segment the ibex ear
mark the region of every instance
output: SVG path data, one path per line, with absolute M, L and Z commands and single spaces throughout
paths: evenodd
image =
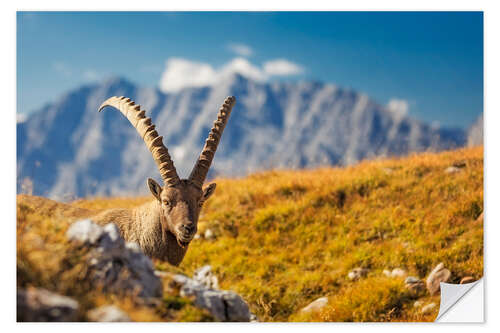
M 207 200 L 214 192 L 216 187 L 216 183 L 212 183 L 210 184 L 204 188 L 203 193 L 202 200 L 203 202 Z
M 154 180 L 152 178 L 148 178 L 147 182 L 148 184 L 148 186 L 151 192 L 156 198 L 159 201 L 161 201 L 160 195 L 162 190 L 161 186 Z

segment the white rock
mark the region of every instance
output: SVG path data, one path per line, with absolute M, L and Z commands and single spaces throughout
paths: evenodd
M 215 237 L 215 236 L 214 232 L 210 229 L 206 229 L 205 233 L 204 234 L 204 238 L 207 239 L 214 239 Z
M 383 275 L 385 275 L 387 277 L 392 277 L 391 271 L 387 269 L 384 269 L 383 271 Z
M 133 252 L 138 253 L 142 253 L 141 249 L 138 243 L 134 242 L 127 242 L 125 246 L 127 249 Z
M 117 241 L 120 237 L 120 233 L 119 229 L 116 224 L 112 223 L 108 223 L 110 224 L 106 224 L 103 228 L 103 231 L 108 235 L 113 242 Z
M 445 173 L 451 174 L 454 173 L 460 172 L 460 168 L 458 168 L 454 166 L 451 166 L 445 169 Z
M 95 244 L 99 239 L 104 232 L 102 228 L 98 225 L 94 223 L 89 219 L 84 219 L 86 220 L 81 220 L 74 223 L 70 226 L 66 233 L 67 238 L 71 241 L 77 241 L 83 243 L 91 244 Z
M 88 318 L 92 321 L 99 322 L 130 322 L 131 320 L 129 316 L 123 311 L 117 307 L 113 305 L 106 305 L 108 306 L 103 306 L 90 310 L 87 314 Z
M 106 251 L 110 249 L 123 246 L 124 241 L 120 234 L 119 228 L 113 223 L 107 223 L 102 229 L 103 233 L 99 241 L 99 250 L 102 252 Z
M 392 277 L 396 278 L 403 278 L 407 275 L 406 271 L 400 268 L 396 268 L 392 270 L 391 275 Z
M 30 288 L 26 290 L 18 290 L 17 295 L 17 321 L 44 322 L 58 322 L 73 321 L 77 320 L 79 306 L 78 302 L 71 298 L 54 293 L 44 289 Z
M 218 289 L 218 278 L 212 273 L 212 269 L 210 265 L 205 265 L 194 272 L 193 278 L 194 280 L 199 282 L 208 288 L 213 289 Z
M 300 310 L 301 313 L 306 313 L 315 312 L 320 310 L 328 304 L 328 297 L 321 297 L 312 302 Z
M 423 314 L 427 314 L 433 311 L 433 310 L 436 306 L 436 304 L 435 303 L 431 303 L 429 304 L 428 304 L 422 307 L 421 311 Z

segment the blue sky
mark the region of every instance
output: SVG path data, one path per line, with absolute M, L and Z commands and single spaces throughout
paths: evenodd
M 187 85 L 203 85 L 212 76 L 228 70 L 241 70 L 261 81 L 284 80 L 320 80 L 365 93 L 381 104 L 390 104 L 409 111 L 410 115 L 429 122 L 437 122 L 444 126 L 469 126 L 483 110 L 483 15 L 479 12 L 424 12 L 420 13 L 376 12 L 285 12 L 189 13 L 167 12 L 113 13 L 17 12 L 17 108 L 19 113 L 28 113 L 55 99 L 64 93 L 85 83 L 98 81 L 113 75 L 123 76 L 135 83 L 145 86 L 156 86 L 165 91 L 173 91 Z M 176 81 L 180 74 L 193 73 L 188 81 Z

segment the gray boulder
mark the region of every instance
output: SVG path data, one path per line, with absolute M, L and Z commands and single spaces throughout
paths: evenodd
M 425 283 L 416 277 L 412 276 L 410 276 L 405 279 L 405 284 L 406 288 L 412 292 L 417 293 L 417 294 L 423 292 L 425 289 Z
M 155 275 L 153 265 L 149 257 L 143 254 L 138 245 L 134 243 L 126 243 L 120 234 L 118 227 L 114 224 L 110 223 L 103 227 L 96 224 L 89 220 L 82 220 L 71 225 L 66 234 L 69 239 L 76 243 L 89 248 L 89 277 L 93 285 L 102 288 L 104 292 L 109 292 L 117 294 L 127 294 L 137 296 L 145 300 L 162 296 L 162 286 L 161 279 Z
M 194 305 L 201 308 L 207 309 L 217 321 L 249 322 L 251 320 L 256 320 L 256 317 L 252 316 L 249 309 L 248 304 L 244 301 L 242 297 L 232 291 L 220 290 L 208 286 L 196 279 L 192 279 L 184 275 L 175 274 L 172 279 L 175 284 L 180 288 L 180 295 L 183 297 L 194 297 Z M 201 269 L 194 275 L 200 275 L 201 272 L 211 271 L 205 267 Z
M 34 322 L 59 322 L 76 321 L 78 318 L 79 303 L 71 298 L 54 293 L 44 289 L 30 288 L 26 290 L 17 290 L 17 321 Z

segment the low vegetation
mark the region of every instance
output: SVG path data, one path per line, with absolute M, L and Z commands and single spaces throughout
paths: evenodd
M 483 273 L 483 222 L 481 216 L 483 209 L 483 148 L 477 147 L 447 152 L 417 154 L 404 158 L 372 160 L 348 168 L 325 168 L 297 171 L 270 171 L 254 174 L 242 179 L 217 179 L 217 193 L 205 204 L 199 223 L 200 238 L 194 239 L 184 260 L 177 269 L 156 259 L 156 269 L 191 274 L 199 267 L 210 263 L 222 289 L 234 290 L 244 298 L 261 321 L 433 321 L 440 306 L 425 315 L 414 306 L 417 296 L 407 290 L 402 279 L 386 277 L 382 273 L 383 269 L 403 268 L 410 275 L 424 279 L 436 264 L 443 262 L 452 273 L 450 283 L 458 283 L 464 275 L 479 279 Z M 97 291 L 89 292 L 73 282 L 78 280 L 78 265 L 68 265 L 78 255 L 65 240 L 64 233 L 71 222 L 101 209 L 136 206 L 152 198 L 97 198 L 78 200 L 67 206 L 41 198 L 18 195 L 17 213 L 17 283 L 19 287 L 35 286 L 75 296 L 89 308 L 110 299 Z M 113 299 L 136 320 L 208 320 L 206 314 L 192 306 L 189 301 L 166 293 L 164 304 L 155 310 L 126 301 Z M 328 305 L 318 312 L 300 313 L 300 309 L 323 295 L 329 298 Z M 369 268 L 369 275 L 356 281 L 347 279 L 348 272 L 355 267 Z M 425 293 L 417 299 L 425 303 L 435 302 L 439 306 L 439 297 Z M 460 165 L 458 172 L 444 172 L 452 164 Z M 209 228 L 214 237 L 202 237 Z

